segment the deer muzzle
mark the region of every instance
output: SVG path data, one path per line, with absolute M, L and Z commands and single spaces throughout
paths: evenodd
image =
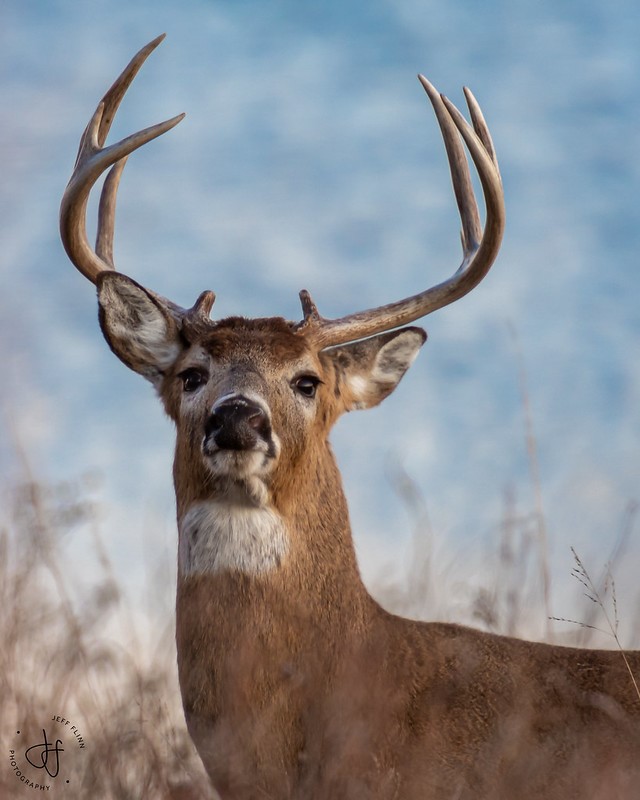
M 206 456 L 222 450 L 243 451 L 261 451 L 268 455 L 273 448 L 272 429 L 268 409 L 256 400 L 240 394 L 224 397 L 214 405 L 211 413 L 205 423 L 203 450 Z

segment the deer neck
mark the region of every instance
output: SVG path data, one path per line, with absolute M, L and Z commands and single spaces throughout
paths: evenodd
M 327 443 L 324 449 L 287 472 L 275 477 L 265 497 L 260 501 L 240 487 L 211 485 L 209 480 L 199 484 L 180 480 L 181 470 L 174 470 L 178 512 L 179 542 L 179 585 L 212 580 L 221 585 L 235 580 L 261 591 L 268 587 L 290 594 L 293 603 L 329 604 L 336 612 L 341 605 L 349 615 L 361 616 L 372 602 L 360 578 L 352 538 L 347 505 L 338 468 L 330 448 Z
M 269 704 L 292 713 L 290 680 L 301 682 L 299 708 L 309 706 L 308 686 L 322 687 L 334 675 L 349 648 L 364 640 L 375 618 L 377 608 L 361 583 L 352 542 L 346 503 L 334 458 L 328 450 L 324 457 L 295 470 L 295 481 L 273 485 L 269 504 L 252 509 L 242 504 L 230 512 L 229 496 L 195 497 L 187 504 L 177 481 L 180 539 L 176 632 L 179 674 L 185 711 L 194 741 L 209 741 L 206 721 L 236 714 L 240 720 Z M 209 537 L 210 557 L 187 569 L 189 538 L 196 534 L 198 518 L 202 526 L 199 535 Z M 228 549 L 220 562 L 213 555 L 221 540 Z M 232 524 L 224 515 L 237 514 Z

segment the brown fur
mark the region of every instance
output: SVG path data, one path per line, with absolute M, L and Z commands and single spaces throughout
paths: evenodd
M 180 686 L 189 730 L 216 789 L 224 800 L 343 798 L 347 800 L 479 800 L 599 798 L 630 800 L 640 795 L 640 702 L 620 653 L 563 648 L 502 637 L 454 625 L 408 621 L 386 612 L 367 593 L 358 571 L 340 475 L 327 440 L 333 422 L 346 410 L 378 403 L 394 389 L 425 336 L 414 328 L 319 352 L 285 321 L 232 319 L 175 332 L 169 325 L 165 340 L 155 329 L 153 344 L 163 354 L 172 341 L 180 340 L 180 354 L 163 375 L 158 390 L 178 429 L 174 473 L 179 521 L 194 503 L 215 499 L 220 491 L 202 456 L 202 430 L 213 403 L 229 392 L 255 392 L 267 403 L 282 450 L 267 480 L 270 507 L 284 520 L 291 544 L 279 567 L 261 575 L 230 570 L 178 575 L 176 632 Z M 115 352 L 141 371 L 149 368 L 149 347 L 139 348 L 151 339 L 144 331 L 132 331 L 131 341 L 120 342 L 121 321 L 137 315 L 103 308 L 102 327 Z M 208 372 L 203 394 L 185 400 L 180 375 L 194 365 Z M 320 380 L 314 402 L 297 398 L 291 384 L 299 372 L 315 374 Z M 640 653 L 627 653 L 631 668 L 640 675 Z

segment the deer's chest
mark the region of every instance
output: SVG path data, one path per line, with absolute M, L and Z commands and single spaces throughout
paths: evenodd
M 279 567 L 288 552 L 289 542 L 284 523 L 278 513 L 267 507 L 250 507 L 227 502 L 208 501 L 192 505 L 179 522 L 179 570 L 182 575 L 212 574 L 233 571 L 252 576 L 266 574 Z

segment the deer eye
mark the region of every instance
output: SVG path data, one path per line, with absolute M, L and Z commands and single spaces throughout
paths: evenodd
M 184 393 L 192 393 L 202 386 L 206 382 L 208 377 L 206 373 L 199 369 L 195 368 L 189 368 L 180 373 L 178 377 L 182 380 Z
M 316 397 L 315 396 L 317 388 L 321 381 L 316 375 L 301 375 L 294 379 L 292 383 L 294 390 L 305 397 L 310 398 Z

